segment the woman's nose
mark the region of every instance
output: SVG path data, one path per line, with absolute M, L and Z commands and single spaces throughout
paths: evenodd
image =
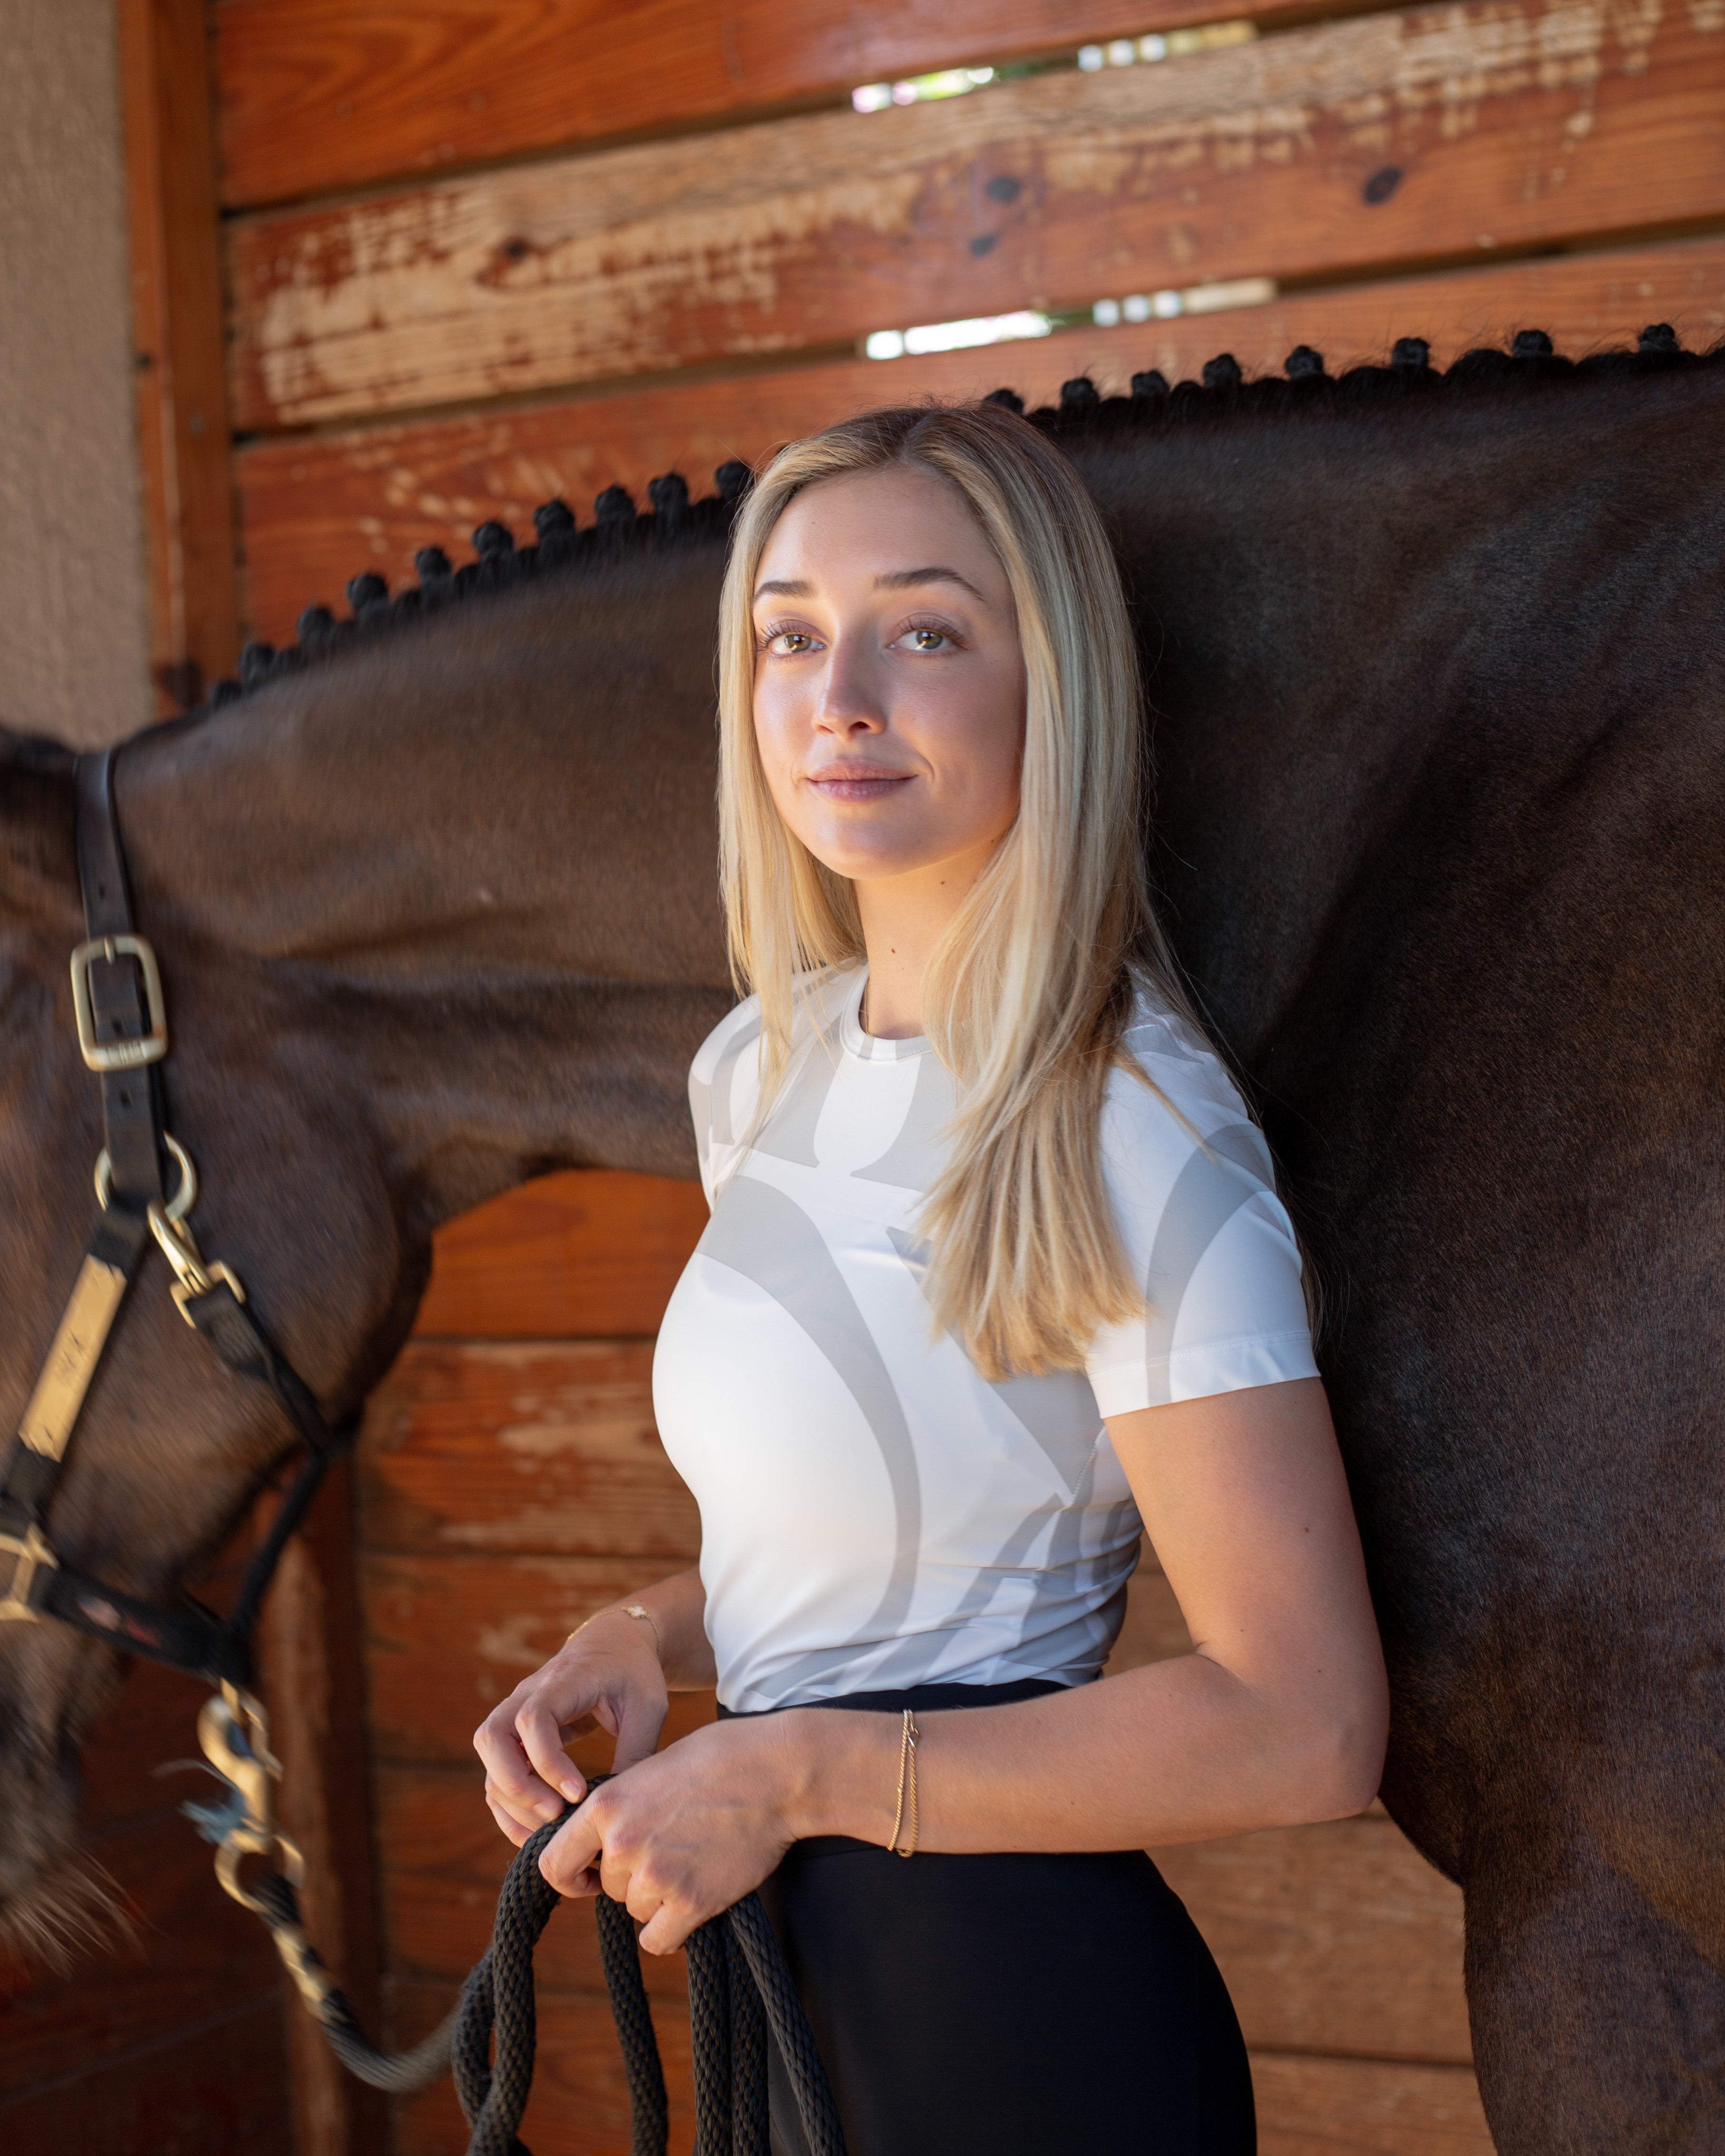
M 848 733 L 877 731 L 886 723 L 886 713 L 865 654 L 841 640 L 833 647 L 821 682 L 821 692 L 815 722 L 830 731 Z

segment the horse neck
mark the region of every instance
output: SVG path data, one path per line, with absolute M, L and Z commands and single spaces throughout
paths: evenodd
M 157 943 L 177 1014 L 175 1081 L 187 1049 L 243 1076 L 300 1057 L 296 1088 L 372 1126 L 391 1183 L 430 1224 L 537 1168 L 592 1162 L 687 1173 L 691 1156 L 681 1090 L 690 1054 L 728 1001 L 714 885 L 711 647 L 716 561 L 696 557 L 593 578 L 547 578 L 522 590 L 473 599 L 273 684 L 212 718 L 136 741 L 121 760 L 116 787 L 141 926 Z
M 1659 377 L 1600 375 L 1522 383 L 1462 382 L 1373 402 L 1331 391 L 1296 408 L 1291 398 L 1080 454 L 1086 478 L 1116 528 L 1142 626 L 1153 723 L 1160 879 L 1176 944 L 1224 1038 L 1261 1075 L 1295 1008 L 1311 1003 L 1313 980 L 1368 982 L 1378 932 L 1372 921 L 1390 884 L 1418 886 L 1420 905 L 1443 905 L 1471 879 L 1477 888 L 1525 855 L 1527 819 L 1609 742 L 1683 725 L 1695 685 L 1671 671 L 1717 649 L 1717 567 L 1725 544 L 1725 368 Z

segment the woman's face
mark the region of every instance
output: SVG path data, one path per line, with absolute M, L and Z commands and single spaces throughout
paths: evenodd
M 1025 704 L 1024 668 L 1007 577 L 957 490 L 927 473 L 891 467 L 819 483 L 798 495 L 779 518 L 761 559 L 752 605 L 757 651 L 753 711 L 757 741 L 772 796 L 787 826 L 829 870 L 860 883 L 937 870 L 938 883 L 973 879 L 1017 815 Z

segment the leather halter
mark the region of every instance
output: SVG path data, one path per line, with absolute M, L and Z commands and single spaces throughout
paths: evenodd
M 74 1004 L 83 1060 L 101 1079 L 105 1142 L 95 1178 L 101 1208 L 68 1303 L 17 1432 L 0 1461 L 0 1559 L 12 1558 L 11 1579 L 0 1596 L 0 1621 L 54 1619 L 116 1646 L 228 1686 L 249 1683 L 251 1624 L 283 1548 L 332 1461 L 352 1445 L 360 1414 L 332 1427 L 303 1380 L 273 1346 L 228 1268 L 204 1261 L 185 1222 L 198 1188 L 191 1158 L 167 1132 L 160 1066 L 169 1049 L 167 1016 L 154 951 L 135 931 L 112 788 L 113 750 L 77 758 L 75 773 L 77 855 L 88 937 L 71 956 Z M 48 1537 L 46 1516 L 85 1396 L 126 1295 L 153 1241 L 177 1276 L 170 1292 L 182 1317 L 228 1367 L 269 1387 L 286 1411 L 308 1455 L 248 1568 L 225 1619 L 186 1596 L 171 1608 L 148 1604 L 62 1563 Z M 168 1158 L 178 1165 L 178 1181 L 170 1197 L 163 1170 Z

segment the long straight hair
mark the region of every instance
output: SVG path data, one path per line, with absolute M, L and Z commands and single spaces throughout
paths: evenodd
M 1099 1126 L 1110 1071 L 1119 1062 L 1142 1075 L 1120 1045 L 1138 990 L 1189 1019 L 1193 1016 L 1150 903 L 1140 854 L 1146 778 L 1136 650 L 1112 551 L 1093 504 L 1065 459 L 1031 426 L 999 406 L 886 408 L 860 415 L 780 449 L 762 470 L 736 523 L 721 604 L 720 646 L 720 870 L 734 976 L 761 1000 L 762 1078 L 757 1131 L 781 1087 L 793 1046 L 798 974 L 849 968 L 865 956 L 854 886 L 822 865 L 783 824 L 770 795 L 755 738 L 752 596 L 762 552 L 786 506 L 809 485 L 892 466 L 927 473 L 957 490 L 1000 561 L 1014 599 L 1026 676 L 1025 726 L 1018 815 L 930 958 L 922 999 L 931 1045 L 953 1075 L 957 1098 L 947 1167 L 925 1197 L 920 1222 L 933 1252 L 925 1285 L 937 1323 L 955 1332 L 986 1378 L 1078 1366 L 1099 1327 L 1142 1312 L 1145 1299 L 1126 1261 L 1103 1180 Z

